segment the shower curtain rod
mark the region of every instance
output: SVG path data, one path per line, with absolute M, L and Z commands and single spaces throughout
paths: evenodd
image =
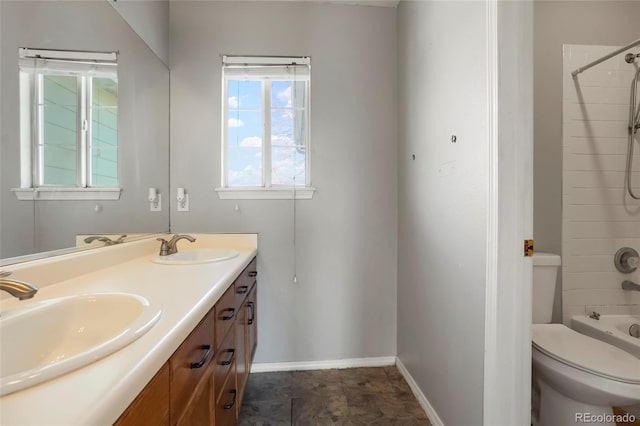
M 639 39 L 611 53 L 606 55 L 601 58 L 594 61 L 584 66 L 578 68 L 571 73 L 574 78 L 580 73 L 598 64 L 631 48 L 640 45 L 640 39 Z

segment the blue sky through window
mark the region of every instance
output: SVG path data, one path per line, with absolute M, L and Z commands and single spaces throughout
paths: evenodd
M 228 85 L 228 121 L 227 125 L 228 161 L 228 182 L 230 186 L 262 186 L 262 131 L 263 127 L 262 118 L 262 82 L 249 80 L 229 80 Z
M 271 127 L 271 185 L 305 185 L 305 146 L 306 130 L 305 113 L 305 82 L 258 80 L 229 80 L 227 91 L 227 176 L 229 186 L 262 186 L 262 161 L 264 138 L 263 108 L 267 107 L 272 111 L 269 116 Z M 269 105 L 264 105 L 262 84 L 271 84 L 271 97 Z

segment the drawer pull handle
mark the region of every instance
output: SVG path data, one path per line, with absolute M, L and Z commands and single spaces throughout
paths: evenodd
M 257 271 L 250 271 L 248 275 L 248 276 L 252 278 L 257 276 L 258 272 L 257 274 Z
M 208 360 L 212 352 L 212 346 L 210 345 L 203 345 L 199 348 L 206 351 L 202 359 L 198 362 L 193 362 L 190 364 L 190 368 L 193 369 L 201 368 Z
M 235 357 L 235 349 L 228 349 L 223 352 L 225 352 L 230 353 L 230 357 L 228 359 L 221 362 L 220 361 L 220 365 L 227 366 L 225 365 L 230 365 L 233 361 Z
M 233 396 L 231 403 L 223 405 L 224 410 L 228 410 L 234 407 L 235 403 L 236 403 L 237 391 L 236 389 L 233 389 L 229 391 Z
M 235 313 L 235 308 L 228 308 L 223 311 L 224 312 L 229 312 L 229 314 L 228 315 L 224 315 L 220 318 L 224 321 L 227 321 L 232 319 L 234 317 Z
M 247 304 L 248 307 L 250 312 L 249 313 L 249 317 L 248 322 L 247 320 L 248 325 L 252 325 L 255 319 L 254 302 L 250 301 Z
M 235 292 L 238 294 L 246 294 L 248 291 L 248 286 L 244 285 L 246 286 L 242 286 L 238 287 L 237 291 Z
M 248 325 L 252 325 L 255 319 L 254 302 L 251 301 L 246 303 L 250 311 L 248 322 L 247 320 Z

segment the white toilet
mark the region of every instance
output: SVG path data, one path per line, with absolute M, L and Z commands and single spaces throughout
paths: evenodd
M 532 343 L 533 382 L 534 392 L 539 392 L 538 416 L 534 416 L 533 424 L 540 426 L 574 426 L 581 423 L 596 425 L 616 426 L 611 407 L 630 405 L 640 402 L 640 359 L 614 346 L 581 334 L 561 324 L 550 324 L 556 283 L 557 271 L 560 264 L 560 256 L 546 253 L 535 253 L 533 259 L 533 310 Z

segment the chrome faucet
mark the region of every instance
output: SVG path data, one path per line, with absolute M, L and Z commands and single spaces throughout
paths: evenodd
M 88 244 L 94 241 L 95 240 L 102 242 L 103 242 L 108 246 L 116 244 L 119 244 L 124 242 L 124 238 L 128 237 L 126 236 L 128 235 L 124 234 L 119 237 L 119 238 L 115 240 L 111 240 L 111 239 L 105 236 L 91 236 L 84 239 L 84 242 Z
M 182 239 L 186 239 L 192 243 L 196 241 L 196 238 L 190 236 L 185 234 L 182 235 L 176 234 L 168 241 L 163 238 L 157 238 L 157 240 L 162 242 L 160 251 L 159 255 L 164 256 L 176 253 L 178 252 L 177 246 L 177 242 Z
M 640 291 L 640 284 L 635 283 L 629 280 L 624 280 L 622 283 L 622 289 L 627 290 L 631 290 Z
M 30 299 L 36 294 L 39 289 L 35 286 L 26 282 L 18 280 L 4 278 L 12 274 L 10 273 L 12 272 L 4 271 L 0 273 L 0 290 L 4 290 L 20 300 Z

